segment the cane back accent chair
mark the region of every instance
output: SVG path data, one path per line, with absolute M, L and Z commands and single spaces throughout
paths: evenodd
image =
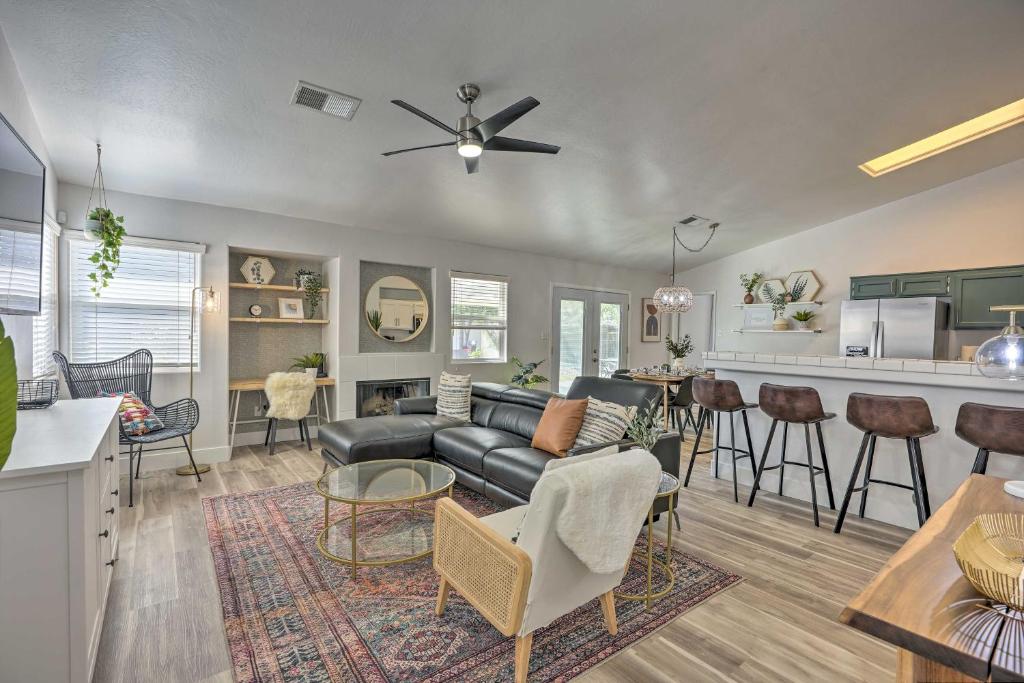
M 151 399 L 153 356 L 149 349 L 140 349 L 115 360 L 96 363 L 71 363 L 61 352 L 54 352 L 53 357 L 63 375 L 72 399 L 93 398 L 104 393 L 134 393 L 163 422 L 164 428 L 141 435 L 126 434 L 119 419 L 120 444 L 129 447 L 129 507 L 133 506 L 133 480 L 138 478 L 144 446 L 178 438 L 182 439 L 197 481 L 201 481 L 187 437 L 197 427 L 199 419 L 199 407 L 197 402 L 188 397 L 163 406 L 153 406 Z M 166 450 L 177 446 L 165 446 L 154 450 Z M 131 469 L 135 463 L 134 475 Z

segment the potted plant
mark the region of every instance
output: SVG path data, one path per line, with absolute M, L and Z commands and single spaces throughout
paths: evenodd
M 693 350 L 693 342 L 689 334 L 686 334 L 680 341 L 673 341 L 670 335 L 666 335 L 665 340 L 665 346 L 673 360 L 672 367 L 680 370 L 685 368 L 685 357 L 689 355 Z
M 745 291 L 745 295 L 743 298 L 743 303 L 749 305 L 754 303 L 754 297 L 753 292 L 763 280 L 763 274 L 756 272 L 749 276 L 745 273 L 740 275 L 740 282 L 741 286 Z
M 380 310 L 375 309 L 367 312 L 366 315 L 368 323 L 375 332 L 378 332 L 382 324 L 382 314 Z
M 626 436 L 637 445 L 633 448 L 638 448 L 652 452 L 658 439 L 664 430 L 658 426 L 657 401 L 652 399 L 646 409 L 638 408 L 626 429 Z
M 293 364 L 290 369 L 303 369 L 305 373 L 315 377 L 325 376 L 324 368 L 325 354 L 319 352 L 315 352 L 299 357 L 293 358 Z
M 316 312 L 322 300 L 322 274 L 308 269 L 301 268 L 296 270 L 294 277 L 294 282 L 297 289 L 304 290 L 307 307 L 307 312 L 309 319 L 316 318 Z
M 87 234 L 91 232 L 92 238 L 98 243 L 95 252 L 88 258 L 97 268 L 87 276 L 93 283 L 91 290 L 95 296 L 99 297 L 103 288 L 107 287 L 115 272 L 120 262 L 120 250 L 126 233 L 123 216 L 114 216 L 113 212 L 106 208 L 97 207 L 89 211 L 86 228 Z
M 776 331 L 783 331 L 788 329 L 789 325 L 788 321 L 785 317 L 787 303 L 784 292 L 776 292 L 770 284 L 765 284 L 763 288 L 764 298 L 768 300 L 773 311 L 774 319 L 772 327 Z
M 545 383 L 549 381 L 547 377 L 535 373 L 537 367 L 545 361 L 542 360 L 535 362 L 524 363 L 516 357 L 512 357 L 511 361 L 517 368 L 510 381 L 511 383 L 526 389 L 533 388 L 535 385 Z
M 816 316 L 815 312 L 808 310 L 801 310 L 794 313 L 792 317 L 798 324 L 799 329 L 804 329 L 802 330 L 810 329 L 810 323 Z

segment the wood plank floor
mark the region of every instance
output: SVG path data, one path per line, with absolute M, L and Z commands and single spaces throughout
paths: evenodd
M 821 529 L 813 528 L 807 503 L 761 492 L 753 509 L 733 502 L 731 482 L 710 478 L 707 459 L 699 461 L 691 485 L 679 496 L 683 532 L 674 534 L 674 546 L 742 575 L 745 581 L 694 608 L 664 628 L 577 679 L 591 683 L 611 681 L 892 681 L 897 663 L 894 649 L 835 621 L 842 607 L 873 575 L 911 532 L 875 522 L 849 519 L 840 537 L 831 533 L 832 513 L 823 512 Z M 281 445 L 273 457 L 262 447 L 236 447 L 231 461 L 215 465 L 198 486 L 193 478 L 176 476 L 171 470 L 143 474 L 135 508 L 122 507 L 120 560 L 116 566 L 94 679 L 98 682 L 172 682 L 226 683 L 233 680 L 214 572 L 200 501 L 202 497 L 314 480 L 322 471 L 319 456 L 293 442 Z

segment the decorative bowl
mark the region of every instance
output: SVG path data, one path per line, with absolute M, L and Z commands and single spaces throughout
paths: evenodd
M 953 544 L 953 552 L 959 566 L 965 577 L 973 587 L 988 598 L 1017 610 L 1024 610 L 1024 515 L 997 513 L 978 516 Z

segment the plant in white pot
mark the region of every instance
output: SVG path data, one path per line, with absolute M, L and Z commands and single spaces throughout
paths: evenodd
M 764 297 L 770 304 L 774 315 L 774 319 L 772 327 L 774 331 L 783 331 L 789 329 L 789 323 L 785 316 L 787 302 L 784 292 L 776 292 L 770 284 L 764 284 L 763 289 Z
M 685 359 L 693 350 L 693 342 L 690 335 L 686 334 L 683 338 L 678 341 L 673 341 L 670 335 L 666 335 L 665 340 L 665 346 L 673 360 L 672 366 L 676 369 L 685 369 Z
M 792 317 L 797 322 L 799 329 L 805 330 L 810 329 L 810 324 L 817 314 L 809 310 L 801 310 L 794 313 Z
M 319 352 L 315 352 L 299 357 L 293 358 L 293 364 L 290 369 L 302 369 L 307 374 L 313 377 L 317 377 L 322 370 L 325 359 L 325 355 Z

